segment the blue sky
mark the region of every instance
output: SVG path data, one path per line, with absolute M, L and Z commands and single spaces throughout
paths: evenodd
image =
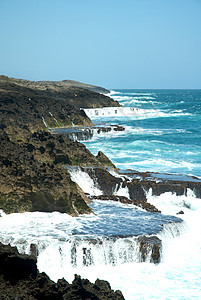
M 112 89 L 119 88 L 201 88 L 201 0 L 101 0 L 33 0 L 0 0 L 0 73 L 8 76 L 33 80 L 57 80 L 70 79 L 102 86 Z

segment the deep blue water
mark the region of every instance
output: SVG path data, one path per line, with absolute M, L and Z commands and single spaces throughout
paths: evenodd
M 132 169 L 140 171 L 153 171 L 193 175 L 201 177 L 201 90 L 116 90 L 111 92 L 111 97 L 118 101 L 123 107 L 134 107 L 139 109 L 139 116 L 126 116 L 100 117 L 92 118 L 95 124 L 101 124 L 106 123 L 126 126 L 125 132 L 121 133 L 103 135 L 98 137 L 91 141 L 85 142 L 85 145 L 90 149 L 93 154 L 97 154 L 97 150 L 101 150 L 121 169 Z

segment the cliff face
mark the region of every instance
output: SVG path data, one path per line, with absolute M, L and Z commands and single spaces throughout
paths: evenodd
M 84 166 L 89 165 L 96 166 L 107 165 L 106 161 L 102 162 L 91 154 L 82 143 L 71 141 L 65 135 L 56 135 L 49 133 L 46 127 L 73 125 L 92 125 L 91 121 L 82 110 L 78 109 L 81 100 L 87 101 L 89 96 L 94 105 L 100 105 L 99 97 L 105 101 L 105 96 L 83 89 L 78 89 L 74 87 L 70 88 L 64 99 L 58 96 L 57 91 L 51 92 L 40 90 L 35 90 L 16 84 L 9 80 L 0 80 L 0 141 L 1 145 L 0 160 L 0 209 L 2 209 L 7 213 L 29 211 L 58 211 L 76 215 L 83 213 L 88 213 L 92 212 L 87 203 L 89 200 L 78 186 L 78 185 L 71 181 L 70 176 L 63 165 L 75 165 Z M 72 95 L 73 88 L 74 99 Z M 74 105 L 69 104 L 71 101 Z

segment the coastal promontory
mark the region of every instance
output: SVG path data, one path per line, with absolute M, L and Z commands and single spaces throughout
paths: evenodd
M 83 144 L 73 141 L 64 135 L 52 134 L 50 128 L 58 127 L 79 126 L 92 126 L 92 122 L 81 108 L 82 107 L 120 106 L 117 102 L 106 96 L 95 91 L 101 88 L 75 83 L 71 81 L 53 82 L 35 82 L 24 80 L 20 80 L 4 76 L 0 76 L 0 139 L 1 143 L 0 164 L 0 209 L 7 213 L 30 211 L 41 211 L 48 212 L 55 211 L 64 212 L 73 215 L 78 215 L 84 213 L 91 213 L 91 208 L 86 204 L 90 201 L 77 184 L 72 181 L 68 172 L 63 166 L 101 166 L 105 164 L 106 160 L 102 161 L 90 153 Z

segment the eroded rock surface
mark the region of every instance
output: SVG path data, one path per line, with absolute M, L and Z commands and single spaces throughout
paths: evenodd
M 72 215 L 76 215 L 84 213 L 90 213 L 92 209 L 86 204 L 90 201 L 76 183 L 72 182 L 69 174 L 63 165 L 69 165 L 84 166 L 88 165 L 101 166 L 102 164 L 98 159 L 89 152 L 83 144 L 69 139 L 65 136 L 51 134 L 46 127 L 79 125 L 94 125 L 86 115 L 83 110 L 78 109 L 81 101 L 85 102 L 90 98 L 89 102 L 95 106 L 100 105 L 101 101 L 108 101 L 107 97 L 88 90 L 70 86 L 66 87 L 58 84 L 47 84 L 19 81 L 12 79 L 0 77 L 0 140 L 1 144 L 0 161 L 0 209 L 2 209 L 7 213 L 30 211 L 40 211 L 49 212 L 54 211 L 65 212 Z

